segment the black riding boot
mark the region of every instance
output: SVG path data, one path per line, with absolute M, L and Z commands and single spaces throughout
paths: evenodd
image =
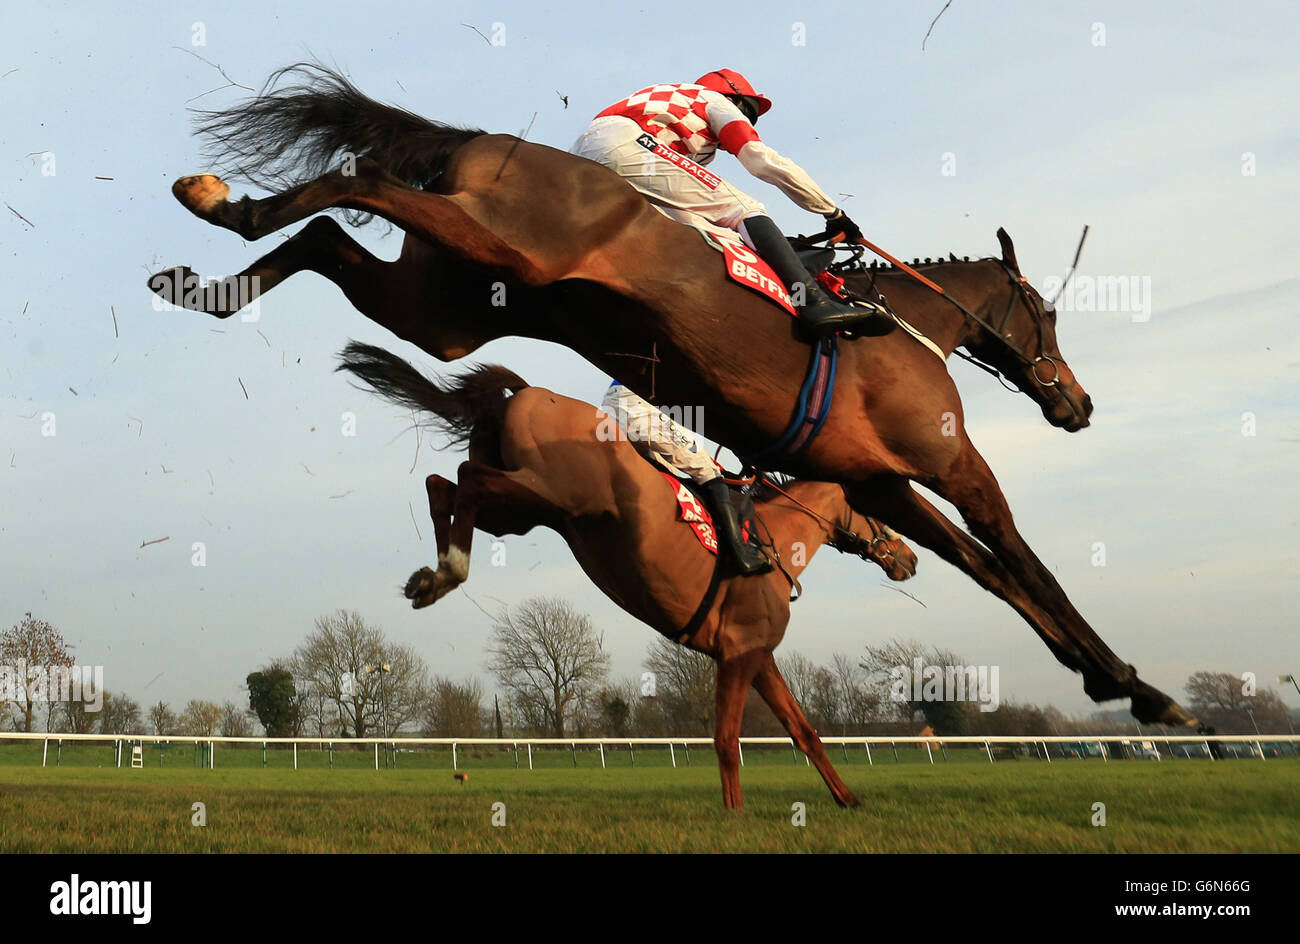
M 742 574 L 746 576 L 763 573 L 771 570 L 773 565 L 763 553 L 751 546 L 743 540 L 740 518 L 730 498 L 729 488 L 723 478 L 718 477 L 705 484 L 703 488 L 717 531 L 730 549 L 732 558 L 736 561 Z
M 743 225 L 758 254 L 771 268 L 792 293 L 798 293 L 796 286 L 802 285 L 803 305 L 799 310 L 801 319 L 820 335 L 847 329 L 861 336 L 881 336 L 894 330 L 895 322 L 891 315 L 878 305 L 847 304 L 833 299 L 804 267 L 783 233 L 769 217 L 756 216 L 744 219 Z

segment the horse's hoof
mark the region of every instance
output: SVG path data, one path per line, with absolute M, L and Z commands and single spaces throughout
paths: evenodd
M 1131 714 L 1141 722 L 1148 724 L 1159 724 L 1174 727 L 1193 727 L 1199 724 L 1198 720 L 1171 698 L 1153 687 L 1142 682 L 1137 682 L 1131 700 Z
M 183 309 L 186 290 L 198 284 L 198 277 L 188 266 L 179 266 L 149 276 L 148 288 L 169 304 Z
M 408 599 L 415 600 L 428 594 L 432 587 L 434 574 L 430 568 L 424 567 L 412 574 L 404 588 L 404 596 Z
M 196 215 L 203 216 L 211 212 L 217 205 L 226 201 L 229 197 L 230 187 L 213 174 L 200 174 L 180 178 L 173 184 L 172 191 L 178 201 Z

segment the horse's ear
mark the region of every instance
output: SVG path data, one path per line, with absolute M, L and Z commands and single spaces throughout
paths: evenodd
M 1007 232 L 1002 228 L 997 229 L 997 236 L 1001 247 L 1002 257 L 1003 261 L 1015 272 L 1020 273 L 1020 269 L 1015 254 L 1014 246 L 1011 238 Z

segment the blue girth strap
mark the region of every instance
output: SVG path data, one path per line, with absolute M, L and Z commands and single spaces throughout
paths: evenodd
M 740 457 L 745 464 L 757 468 L 764 468 L 772 464 L 795 457 L 808 447 L 820 432 L 831 410 L 838 350 L 836 335 L 820 338 L 814 347 L 807 374 L 800 390 L 793 417 L 789 425 L 775 443 L 755 454 Z

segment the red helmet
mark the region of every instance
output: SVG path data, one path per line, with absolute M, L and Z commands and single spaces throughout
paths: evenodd
M 765 114 L 772 106 L 771 101 L 756 91 L 748 80 L 741 73 L 728 69 L 720 69 L 709 73 L 696 80 L 696 84 L 724 95 L 738 95 L 754 99 L 757 104 L 759 116 Z

